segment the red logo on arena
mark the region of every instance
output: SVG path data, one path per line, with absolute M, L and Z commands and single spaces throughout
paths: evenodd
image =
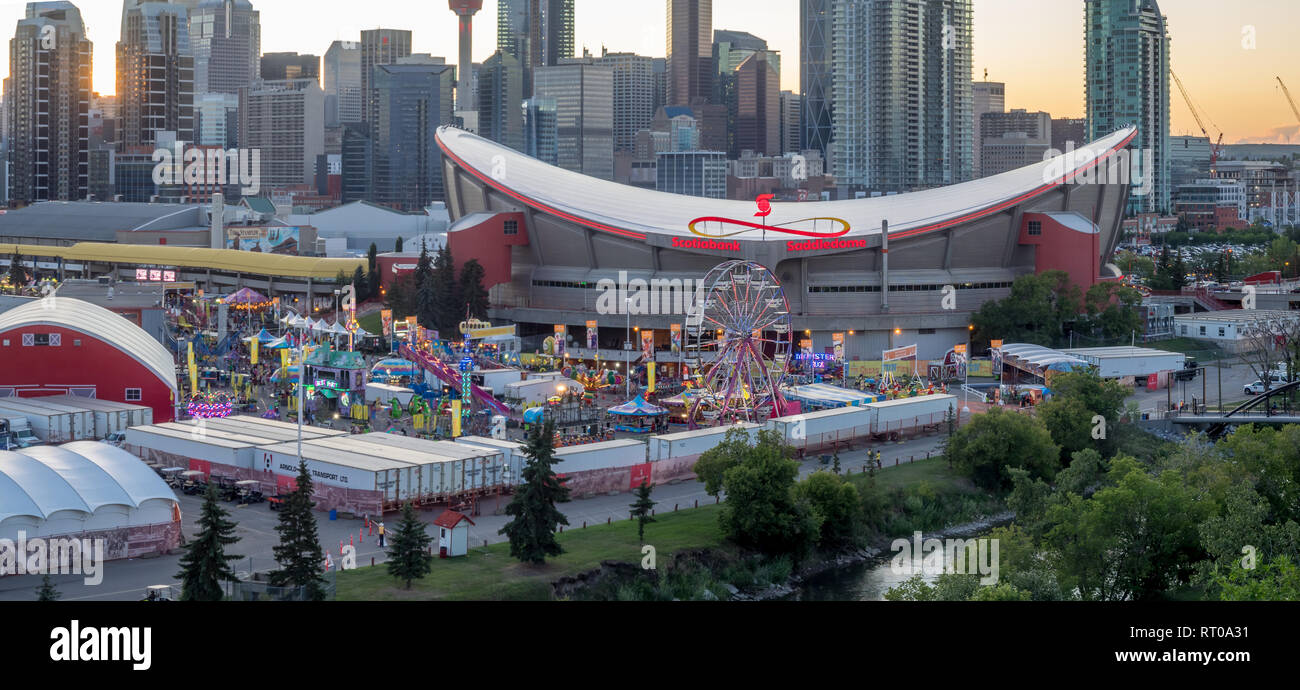
M 763 231 L 770 230 L 774 232 L 813 238 L 836 238 L 847 234 L 851 228 L 850 224 L 842 219 L 827 217 L 809 218 L 772 225 L 755 223 L 750 221 L 718 217 L 703 217 L 692 220 L 688 225 L 689 230 L 696 235 L 712 239 L 729 237 L 758 230 Z M 771 194 L 764 194 L 757 197 L 756 202 L 759 211 L 753 216 L 765 218 L 772 212 L 770 201 L 775 196 Z M 825 221 L 839 228 L 832 230 L 817 230 L 817 221 Z M 717 232 L 710 232 L 707 227 L 707 223 L 718 223 Z

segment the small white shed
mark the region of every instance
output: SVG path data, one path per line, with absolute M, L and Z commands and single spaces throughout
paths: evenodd
M 439 558 L 463 556 L 467 555 L 469 526 L 476 524 L 466 516 L 456 511 L 448 510 L 438 516 L 433 523 L 438 529 Z

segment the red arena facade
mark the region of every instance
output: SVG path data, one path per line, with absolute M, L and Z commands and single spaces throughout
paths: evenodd
M 1064 269 L 1081 288 L 1123 277 L 1109 260 L 1119 240 L 1124 210 L 1131 188 L 1126 165 L 1136 129 L 1126 128 L 1068 154 L 1017 170 L 956 185 L 904 194 L 847 200 L 788 203 L 749 202 L 682 196 L 623 185 L 560 169 L 452 126 L 438 131 L 451 225 L 447 243 L 458 264 L 475 257 L 486 267 L 492 319 L 519 322 L 522 336 L 547 333 L 560 323 L 578 334 L 589 319 L 599 322 L 601 347 L 619 347 L 624 339 L 626 313 L 599 313 L 599 281 L 699 281 L 713 266 L 730 259 L 752 260 L 773 270 L 789 298 L 793 329 L 821 352 L 832 345 L 832 333 L 855 332 L 845 343 L 845 358 L 878 359 L 883 349 L 916 344 L 920 358 L 936 358 L 967 339 L 971 315 L 985 302 L 1006 297 L 1016 276 Z M 667 338 L 670 325 L 683 322 L 680 314 L 636 314 L 634 324 Z
M 81 300 L 52 296 L 38 299 L 0 314 L 0 397 L 12 396 L 25 398 L 58 395 L 76 395 L 152 407 L 155 424 L 173 419 L 177 386 L 174 360 L 164 347 L 142 329 L 119 314 Z

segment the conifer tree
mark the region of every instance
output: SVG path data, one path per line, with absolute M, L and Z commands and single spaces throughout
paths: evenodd
M 319 542 L 312 498 L 313 483 L 306 465 L 304 460 L 300 464 L 296 487 L 284 502 L 276 529 L 281 542 L 273 548 L 274 558 L 281 567 L 270 575 L 271 584 L 277 586 L 304 587 L 305 599 L 316 601 L 325 599 L 323 572 L 324 555 Z
M 62 597 L 61 593 L 55 588 L 52 580 L 49 574 L 44 574 L 41 586 L 37 589 L 38 601 L 56 601 Z
M 636 489 L 636 501 L 630 505 L 632 515 L 638 522 L 638 535 L 639 543 L 644 545 L 644 530 L 647 523 L 656 521 L 651 512 L 655 504 L 650 495 L 654 486 L 643 480 L 642 484 Z
M 515 495 L 504 511 L 513 518 L 498 532 L 509 537 L 511 555 L 522 561 L 539 565 L 544 563 L 547 556 L 556 556 L 564 552 L 556 539 L 557 526 L 569 524 L 566 517 L 555 507 L 556 503 L 568 501 L 570 490 L 554 472 L 554 422 L 549 420 L 534 427 L 524 451 L 527 459 L 521 474 L 521 482 Z
M 221 601 L 224 596 L 222 583 L 237 579 L 231 564 L 243 556 L 225 554 L 225 548 L 238 542 L 239 538 L 234 535 L 235 523 L 229 519 L 229 513 L 220 505 L 215 483 L 209 483 L 202 507 L 199 522 L 199 533 L 183 547 L 187 551 L 180 561 L 181 571 L 176 576 L 182 583 L 181 601 Z
M 428 551 L 432 538 L 426 533 L 426 525 L 418 519 L 412 505 L 408 502 L 403 507 L 402 518 L 391 537 L 387 567 L 389 574 L 405 582 L 405 588 L 410 589 L 413 580 L 422 578 L 432 570 L 433 557 Z

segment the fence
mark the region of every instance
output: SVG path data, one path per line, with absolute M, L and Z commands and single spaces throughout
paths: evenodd
M 254 573 L 252 579 L 236 581 L 227 585 L 227 597 L 233 601 L 306 601 L 306 587 L 272 586 L 266 578 L 268 573 Z M 323 575 L 325 581 L 323 585 L 326 600 L 335 600 L 337 586 L 336 579 L 337 571 L 331 570 Z

